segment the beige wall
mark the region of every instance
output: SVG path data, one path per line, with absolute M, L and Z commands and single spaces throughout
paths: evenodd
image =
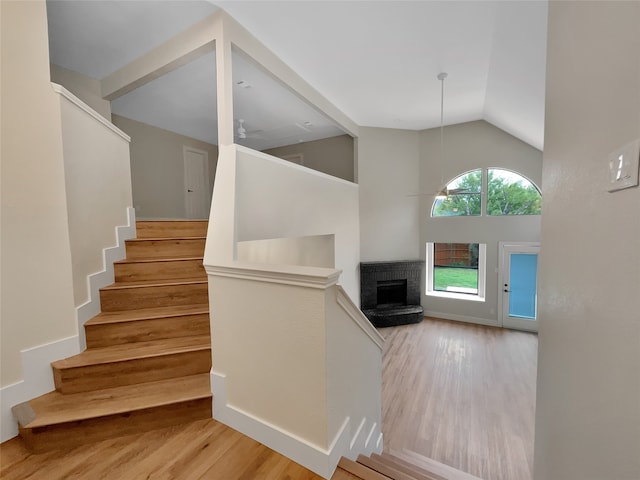
M 103 99 L 101 95 L 101 81 L 64 68 L 54 64 L 50 64 L 50 71 L 51 81 L 64 87 L 100 114 L 107 120 L 111 121 L 111 102 Z
M 279 157 L 302 154 L 304 166 L 316 170 L 350 181 L 354 181 L 354 141 L 352 137 L 348 135 L 342 135 L 340 136 L 265 150 L 264 153 Z
M 422 295 L 422 303 L 428 312 L 448 318 L 494 324 L 498 322 L 498 277 L 499 251 L 498 242 L 540 242 L 541 215 L 510 216 L 448 217 L 431 218 L 430 214 L 435 196 L 421 196 L 421 213 L 420 258 L 425 259 L 425 246 L 427 242 L 486 243 L 486 275 L 485 302 L 479 302 Z M 440 130 L 436 128 L 421 132 L 421 192 L 435 194 L 450 180 L 467 171 L 479 168 L 496 167 L 505 168 L 520 173 L 541 187 L 542 163 L 542 152 L 484 121 L 477 121 L 445 127 L 445 160 L 441 163 L 440 140 Z
M 113 123 L 130 136 L 131 176 L 134 207 L 137 219 L 154 218 L 186 218 L 185 203 L 183 145 L 207 151 L 209 163 L 209 196 L 211 193 L 217 164 L 218 150 L 217 146 L 113 114 Z
M 417 195 L 420 190 L 419 180 L 420 142 L 419 132 L 413 131 L 362 127 L 358 140 L 358 176 L 360 207 L 361 251 L 361 261 L 397 260 L 419 259 L 419 209 L 420 199 Z
M 50 84 L 46 10 L 45 1 L 4 1 L 0 2 L 1 20 L 1 131 L 2 135 L 1 212 L 1 363 L 1 385 L 5 386 L 20 380 L 23 376 L 20 355 L 21 350 L 75 335 L 76 331 L 65 188 L 62 142 L 60 101 Z
M 128 140 L 99 121 L 66 97 L 61 95 L 63 144 L 69 232 L 73 269 L 75 306 L 83 305 L 89 298 L 87 277 L 104 269 L 102 252 L 104 248 L 113 247 L 117 244 L 115 226 L 127 225 L 127 207 L 132 206 L 131 183 Z
M 615 193 L 607 193 L 608 170 L 607 153 L 640 136 L 640 2 L 549 2 L 549 13 L 547 87 L 543 176 L 544 185 L 539 304 L 539 343 L 534 476 L 536 480 L 562 479 L 569 480 L 639 479 L 640 470 L 640 188 L 636 187 Z

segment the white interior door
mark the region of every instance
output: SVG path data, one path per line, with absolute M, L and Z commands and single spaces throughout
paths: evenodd
M 537 331 L 538 327 L 537 320 L 537 275 L 539 248 L 539 244 L 531 243 L 512 243 L 500 242 L 499 302 L 502 327 L 531 331 Z
M 209 189 L 208 174 L 208 152 L 184 146 L 183 150 L 184 160 L 185 196 L 185 209 L 187 218 L 194 219 L 208 219 L 209 215 L 211 196 Z

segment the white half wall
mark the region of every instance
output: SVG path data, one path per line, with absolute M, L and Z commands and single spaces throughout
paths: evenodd
M 607 193 L 608 153 L 640 136 L 640 2 L 549 2 L 549 17 L 545 147 L 543 167 L 544 187 L 539 282 L 539 351 L 535 433 L 534 480 L 640 479 L 640 188 L 636 187 L 614 193 Z
M 335 239 L 335 268 L 342 270 L 341 285 L 359 306 L 359 257 L 358 186 L 350 182 L 334 177 L 258 152 L 236 145 L 221 148 L 217 176 L 222 175 L 220 179 L 216 178 L 204 264 L 224 264 L 236 260 L 236 242 L 279 238 L 332 235 Z

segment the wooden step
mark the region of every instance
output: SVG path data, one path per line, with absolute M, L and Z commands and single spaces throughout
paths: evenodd
M 69 448 L 88 443 L 118 436 L 136 433 L 211 417 L 211 392 L 208 372 L 203 374 L 130 386 L 124 386 L 68 395 L 52 392 L 16 406 L 12 410 L 18 421 L 20 433 L 29 449 L 38 452 L 62 448 Z
M 372 455 L 371 457 L 367 457 L 360 455 L 357 461 L 360 463 L 377 472 L 387 476 L 395 480 L 445 480 L 444 478 L 425 473 L 425 472 L 411 466 L 400 464 L 378 455 Z
M 171 281 L 131 282 L 115 283 L 100 290 L 101 308 L 102 312 L 111 312 L 147 308 L 204 304 L 208 304 L 208 283 L 206 278 L 186 279 Z
M 96 348 L 133 342 L 141 342 L 162 339 L 189 336 L 210 336 L 209 308 L 207 304 L 200 305 L 176 306 L 108 312 L 104 312 L 86 322 L 84 326 L 85 329 L 87 348 Z
M 136 221 L 136 234 L 137 238 L 160 238 L 183 237 L 205 237 L 207 233 L 208 221 L 204 220 L 172 220 L 168 221 Z
M 110 347 L 88 349 L 77 355 L 52 363 L 55 387 L 59 392 L 67 394 L 161 380 L 209 372 L 211 365 L 211 345 L 209 336 L 191 336 L 109 346 Z
M 338 463 L 338 467 L 363 480 L 394 480 L 389 477 L 373 470 L 366 466 L 358 462 L 353 461 L 344 457 L 342 457 Z
M 381 455 L 372 455 L 371 458 L 390 464 L 397 466 L 403 466 L 414 472 L 419 472 L 425 475 L 429 480 L 432 478 L 436 480 L 483 480 L 478 477 L 473 475 L 419 454 L 408 450 L 403 450 L 403 453 L 393 452 L 393 454 L 384 451 Z
M 202 256 L 198 257 L 155 259 L 126 259 L 114 263 L 115 282 L 129 282 L 192 278 L 200 277 L 205 278 L 206 274 L 204 269 Z
M 184 237 L 180 238 L 155 238 L 131 239 L 125 241 L 126 258 L 130 260 L 135 259 L 169 258 L 201 257 L 204 255 L 205 241 L 206 237 Z

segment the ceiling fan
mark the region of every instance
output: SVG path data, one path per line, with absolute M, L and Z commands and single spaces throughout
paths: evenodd
M 440 116 L 440 171 L 441 175 L 440 184 L 444 183 L 443 175 L 444 161 L 444 84 L 444 80 L 448 77 L 448 73 L 442 72 L 437 75 L 437 79 L 441 82 L 441 93 Z M 450 195 L 456 195 L 476 193 L 463 188 L 451 188 L 450 190 L 446 184 L 436 193 L 422 193 L 407 195 L 410 196 L 424 196 L 435 197 L 435 199 L 443 199 Z
M 242 119 L 237 119 L 238 125 L 235 132 L 235 140 L 253 139 L 251 138 L 260 139 L 264 138 L 259 134 L 263 130 L 258 130 L 248 131 L 244 125 L 246 120 Z

